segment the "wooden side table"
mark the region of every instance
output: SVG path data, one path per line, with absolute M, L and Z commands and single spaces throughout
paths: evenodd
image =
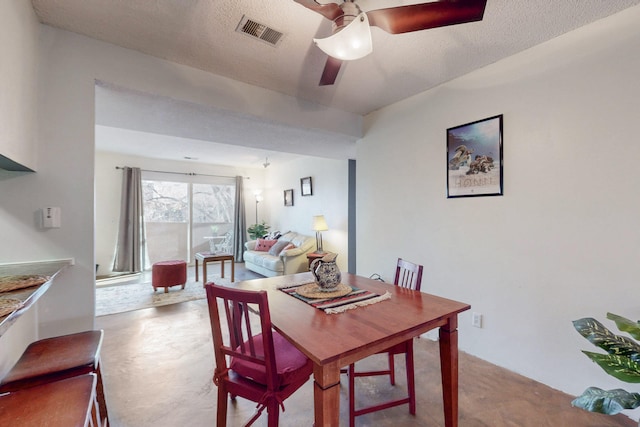
M 234 261 L 234 256 L 230 254 L 216 254 L 208 252 L 200 252 L 195 254 L 195 258 L 196 282 L 199 281 L 199 261 L 203 262 L 202 263 L 203 271 L 203 287 L 207 282 L 207 262 L 221 262 L 221 277 L 225 277 L 225 261 L 230 261 L 231 265 L 231 281 L 234 281 L 235 268 Z
M 307 253 L 307 255 L 309 267 L 310 268 L 312 263 L 315 259 L 322 258 L 328 254 L 327 252 L 319 253 L 311 252 L 313 253 Z

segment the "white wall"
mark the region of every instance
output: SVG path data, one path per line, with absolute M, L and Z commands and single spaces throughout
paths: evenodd
M 245 215 L 247 224 L 251 224 L 255 215 L 255 202 L 252 189 L 264 186 L 264 170 L 253 168 L 240 168 L 181 161 L 163 160 L 130 156 L 107 152 L 96 152 L 95 177 L 96 199 L 96 237 L 95 241 L 96 263 L 100 265 L 98 274 L 108 274 L 112 268 L 117 237 L 120 212 L 122 177 L 122 170 L 115 170 L 116 166 L 140 167 L 141 169 L 176 172 L 230 176 L 240 175 L 249 178 L 244 181 L 246 211 Z
M 358 272 L 366 276 L 383 268 L 386 278 L 392 278 L 394 260 L 399 256 L 425 265 L 422 290 L 472 304 L 472 310 L 460 316 L 460 346 L 465 351 L 572 394 L 581 393 L 589 384 L 609 389 L 624 386 L 607 375 L 581 353 L 581 349 L 598 350 L 575 332 L 571 320 L 592 316 L 605 321 L 607 310 L 639 320 L 638 290 L 640 229 L 640 201 L 638 196 L 640 145 L 636 134 L 640 108 L 640 30 L 640 7 L 636 7 L 376 112 L 365 119 L 366 135 L 358 144 L 358 233 Z M 446 199 L 446 128 L 504 113 L 504 197 Z M 483 329 L 471 328 L 471 311 L 484 314 Z
M 37 71 L 40 46 L 37 39 L 39 25 L 30 3 L 20 0 L 8 0 L 0 3 L 0 41 L 3 47 L 0 56 L 0 139 L 0 153 L 25 166 L 36 169 L 36 156 L 35 152 L 38 110 L 37 93 L 38 86 Z M 16 183 L 28 185 L 25 190 L 31 189 L 36 181 L 32 173 L 0 171 L 0 234 L 2 238 L 4 252 L 0 248 L 0 263 L 7 263 L 13 260 L 9 254 L 21 245 L 23 233 L 34 233 L 37 208 L 43 206 L 42 201 L 31 198 L 29 192 L 13 192 L 8 189 Z M 22 315 L 0 339 L 0 377 L 2 377 L 17 360 L 27 345 L 38 337 L 38 320 L 37 305 Z M 56 258 L 48 251 L 49 243 L 33 249 L 34 255 L 42 259 Z M 21 260 L 39 258 L 25 258 Z
M 31 169 L 36 169 L 36 157 L 35 146 L 37 127 L 33 125 L 37 117 L 37 100 L 38 86 L 37 82 L 38 50 L 37 29 L 39 25 L 30 3 L 22 0 L 5 0 L 0 8 L 0 41 L 2 45 L 0 56 L 0 122 L 0 154 Z
M 339 254 L 337 261 L 341 271 L 347 271 L 348 254 L 347 249 L 348 225 L 348 161 L 317 158 L 308 158 L 301 161 L 297 161 L 267 169 L 267 186 L 264 190 L 265 201 L 271 218 L 267 220 L 271 226 L 271 230 L 292 231 L 315 237 L 315 233 L 312 229 L 312 216 L 324 214 L 329 230 L 322 233 L 324 250 Z M 301 196 L 300 179 L 309 175 L 312 179 L 313 196 Z M 288 189 L 294 189 L 294 205 L 290 207 L 284 206 L 284 191 Z M 259 220 L 263 220 L 261 206 L 259 206 Z

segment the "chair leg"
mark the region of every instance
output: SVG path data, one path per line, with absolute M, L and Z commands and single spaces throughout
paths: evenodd
M 405 356 L 406 360 L 407 385 L 409 397 L 409 408 L 410 414 L 415 415 L 416 413 L 416 404 L 415 387 L 414 364 L 413 341 L 410 341 L 407 345 L 407 351 Z
M 221 427 L 225 427 L 227 419 L 227 406 L 228 394 L 224 386 L 218 386 L 217 410 L 217 421 L 216 426 Z
M 276 399 L 270 399 L 270 401 L 267 405 L 268 423 L 268 427 L 278 427 L 279 421 L 279 407 L 278 403 Z
M 388 354 L 389 366 L 389 371 L 382 371 L 364 372 L 356 373 L 354 364 L 350 365 L 348 370 L 349 390 L 349 427 L 355 427 L 355 419 L 357 415 L 362 415 L 373 412 L 408 403 L 410 414 L 415 415 L 416 411 L 415 382 L 413 343 L 412 339 L 406 346 L 405 358 L 406 364 L 407 386 L 408 396 L 401 399 L 388 402 L 356 410 L 355 405 L 355 376 L 390 375 L 391 384 L 395 386 L 395 370 L 394 355 Z
M 96 395 L 99 411 L 100 411 L 101 425 L 107 425 L 108 421 L 108 414 L 106 400 L 105 396 L 100 364 L 99 363 L 96 372 L 97 376 Z
M 355 427 L 355 365 L 350 363 L 348 370 L 348 375 L 349 407 L 349 427 Z
M 95 427 L 101 427 L 102 425 L 101 420 L 101 416 L 96 396 L 92 399 L 91 407 L 92 409 L 91 411 L 90 426 Z

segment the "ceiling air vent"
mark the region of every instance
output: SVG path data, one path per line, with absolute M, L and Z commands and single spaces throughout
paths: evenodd
M 245 16 L 243 16 L 236 29 L 237 32 L 243 33 L 255 39 L 260 40 L 273 46 L 277 46 L 285 34 L 282 33 L 250 19 Z

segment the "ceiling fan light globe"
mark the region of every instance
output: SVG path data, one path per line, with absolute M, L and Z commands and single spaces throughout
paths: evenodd
M 314 39 L 315 44 L 328 55 L 335 58 L 343 60 L 354 60 L 362 58 L 368 55 L 372 52 L 372 45 L 371 32 L 367 15 L 361 12 L 355 19 L 339 31 L 329 37 L 321 39 Z

